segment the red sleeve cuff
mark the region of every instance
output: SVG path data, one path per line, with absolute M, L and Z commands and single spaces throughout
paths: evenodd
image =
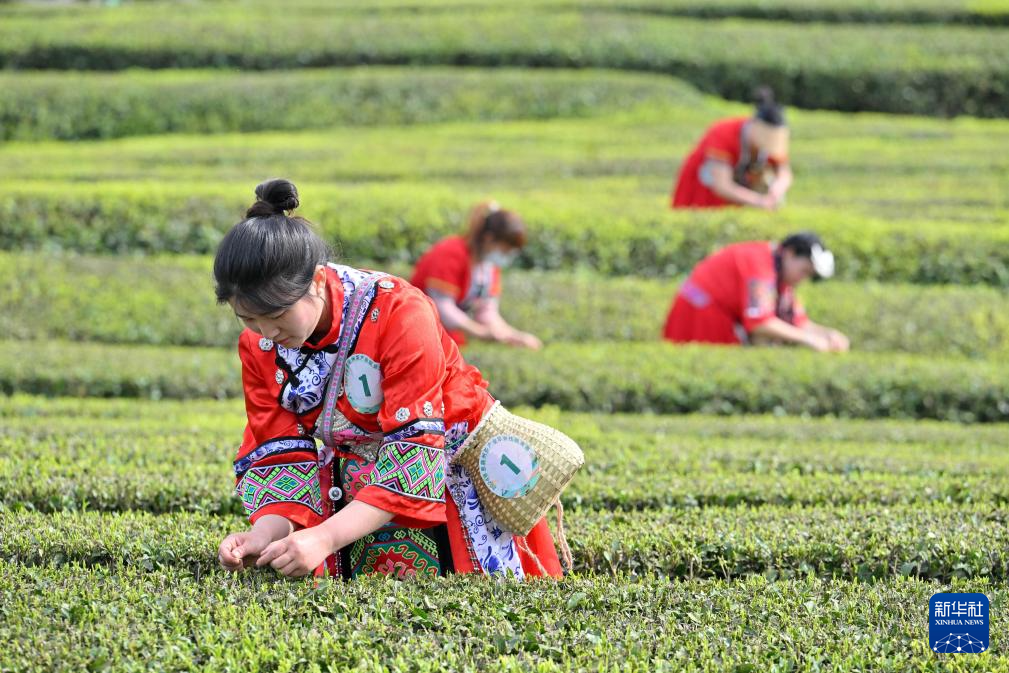
M 396 525 L 413 528 L 426 528 L 446 522 L 445 505 L 443 501 L 433 501 L 399 495 L 377 485 L 367 485 L 355 495 L 355 500 L 368 504 L 385 511 L 393 513 L 394 517 L 392 521 Z
M 765 314 L 765 315 L 752 318 L 748 317 L 744 317 L 742 324 L 744 329 L 748 334 L 753 332 L 753 329 L 777 316 L 773 314 Z
M 294 503 L 281 503 L 265 505 L 249 516 L 249 521 L 253 524 L 261 517 L 268 514 L 281 516 L 289 520 L 299 528 L 307 528 L 315 526 L 323 522 L 323 517 L 307 506 Z

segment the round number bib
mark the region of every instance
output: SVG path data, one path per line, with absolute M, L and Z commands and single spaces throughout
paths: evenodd
M 481 452 L 479 465 L 482 478 L 493 493 L 504 498 L 513 498 L 523 496 L 533 488 L 539 479 L 539 465 L 535 452 L 531 446 L 516 436 L 508 435 L 498 435 L 487 442 Z
M 348 400 L 353 408 L 360 413 L 365 414 L 375 413 L 380 409 L 384 396 L 381 385 L 382 377 L 379 365 L 370 358 L 360 353 L 349 357 L 345 366 L 345 375 L 344 386 Z

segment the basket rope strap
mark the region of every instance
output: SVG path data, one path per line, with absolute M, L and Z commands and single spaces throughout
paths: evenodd
M 573 571 L 573 559 L 571 551 L 567 541 L 563 521 L 563 506 L 559 497 L 555 502 L 558 542 L 561 553 L 561 559 L 567 572 Z
M 573 557 L 568 543 L 566 537 L 563 521 L 563 507 L 559 497 L 554 503 L 556 515 L 557 531 L 557 544 L 559 547 L 561 560 L 566 574 L 573 570 Z M 533 559 L 536 564 L 539 571 L 545 576 L 549 574 L 545 569 L 538 557 L 529 547 L 524 537 L 516 537 L 516 544 L 518 548 Z
M 549 574 L 544 567 L 538 557 L 528 546 L 528 544 L 524 537 L 516 537 L 516 544 L 518 548 L 533 559 L 539 571 L 544 577 L 549 576 Z

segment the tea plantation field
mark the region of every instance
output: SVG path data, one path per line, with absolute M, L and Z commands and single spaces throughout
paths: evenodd
M 1009 671 L 1009 118 L 1009 3 L 999 0 L 443 0 L 139 1 L 0 4 L 0 432 L 0 671 L 762 671 Z M 464 351 L 508 407 L 564 430 L 583 446 L 587 463 L 561 499 L 575 566 L 563 581 L 499 581 L 481 577 L 312 583 L 261 570 L 234 575 L 217 568 L 217 543 L 246 524 L 230 470 L 244 425 L 235 317 L 214 303 L 211 263 L 216 243 L 252 200 L 253 186 L 273 175 L 291 178 L 301 190 L 302 209 L 347 263 L 407 275 L 425 247 L 460 228 L 472 203 L 491 196 L 524 216 L 531 241 L 504 281 L 503 315 L 547 342 L 539 353 L 475 343 Z M 848 333 L 853 352 L 830 356 L 783 348 L 674 347 L 658 337 L 678 284 L 701 257 L 731 241 L 780 238 L 800 228 L 818 230 L 838 257 L 838 278 L 799 289 L 812 318 Z M 667 198 L 682 158 L 712 120 L 748 111 L 745 100 L 754 82 L 769 82 L 789 105 L 795 185 L 781 211 L 671 212 Z M 981 655 L 935 655 L 928 640 L 928 597 L 940 591 L 984 592 L 991 600 L 991 650 Z

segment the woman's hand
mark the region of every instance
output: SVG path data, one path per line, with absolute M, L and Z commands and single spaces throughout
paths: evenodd
M 254 531 L 247 531 L 228 535 L 220 544 L 218 558 L 222 567 L 232 571 L 237 571 L 251 566 L 259 557 L 262 552 L 271 542 L 270 538 Z
M 331 537 L 323 526 L 315 526 L 294 532 L 282 539 L 269 544 L 262 552 L 256 562 L 257 567 L 269 565 L 285 576 L 296 577 L 311 574 L 325 560 L 327 556 L 335 551 Z
M 526 348 L 532 350 L 540 350 L 543 346 L 541 340 L 532 334 L 516 330 L 506 338 L 506 342 L 510 345 Z
M 844 334 L 834 329 L 827 329 L 826 335 L 831 351 L 846 352 L 850 349 L 850 341 Z
M 822 334 L 817 331 L 808 331 L 805 336 L 804 343 L 806 346 L 817 352 L 828 352 L 832 350 L 830 342 L 826 335 Z
M 771 192 L 771 193 L 759 195 L 757 203 L 758 207 L 770 211 L 777 210 L 782 200 L 782 197 Z

